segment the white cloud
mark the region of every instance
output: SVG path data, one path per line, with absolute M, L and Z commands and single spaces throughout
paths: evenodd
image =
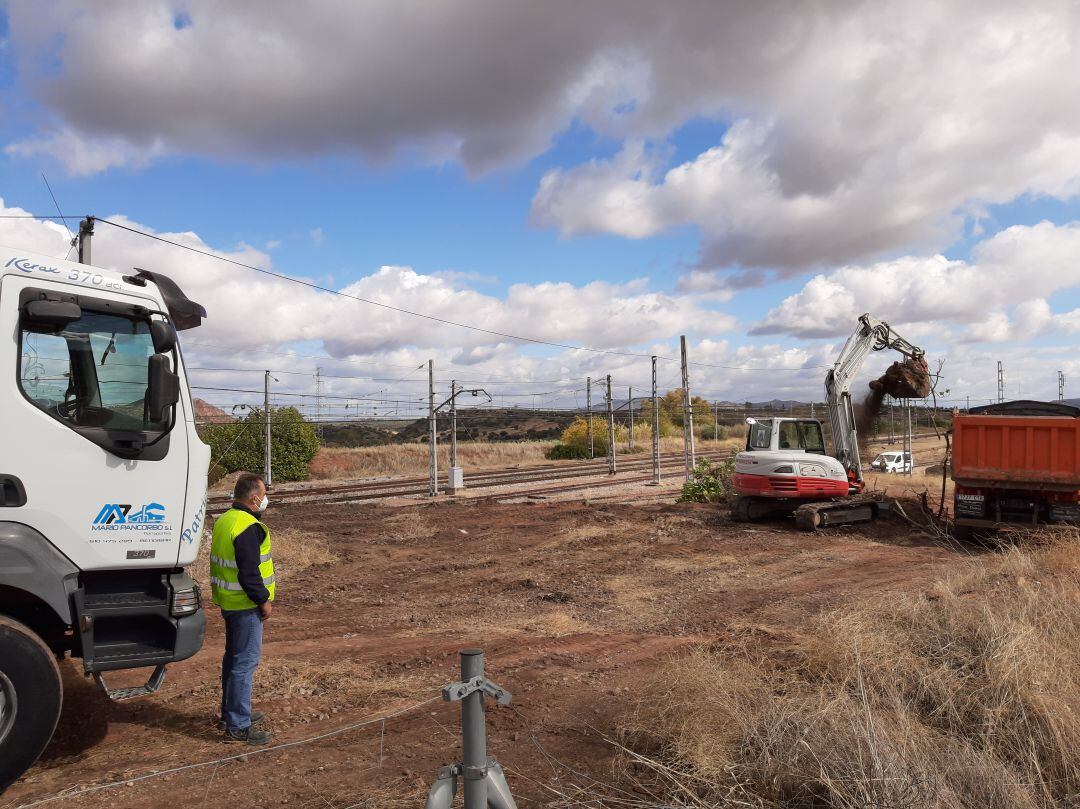
M 178 282 L 188 295 L 206 306 L 209 316 L 198 333 L 199 341 L 217 343 L 236 355 L 255 348 L 306 342 L 321 343 L 332 356 L 388 354 L 402 348 L 451 351 L 465 357 L 495 356 L 516 341 L 504 335 L 521 335 L 549 342 L 615 349 L 669 339 L 684 332 L 724 333 L 736 325 L 732 316 L 701 308 L 696 297 L 652 292 L 644 278 L 618 283 L 595 281 L 579 285 L 565 283 L 513 284 L 503 297 L 482 293 L 467 284 L 468 274 L 423 274 L 409 267 L 386 265 L 342 288 L 340 297 L 239 268 L 100 223 L 92 252 L 97 265 L 126 269 L 136 266 L 163 272 Z M 0 241 L 51 255 L 64 255 L 68 247 L 66 230 L 54 223 L 0 219 Z M 269 254 L 245 244 L 233 250 L 217 250 L 192 232 L 158 234 L 165 238 L 239 262 L 270 269 Z M 356 298 L 420 312 L 441 320 L 425 319 L 351 299 Z M 107 218 L 151 233 L 152 229 L 117 215 Z M 444 321 L 473 324 L 498 334 L 462 328 Z M 24 213 L 19 209 L 4 209 L 0 200 L 0 212 Z M 514 355 L 527 344 L 516 345 Z M 498 360 L 510 362 L 505 353 Z
M 176 26 L 172 5 L 9 0 L 10 25 L 21 75 L 56 119 L 57 134 L 36 136 L 7 147 L 18 154 L 52 153 L 79 172 L 143 162 L 161 153 L 198 153 L 252 160 L 344 153 L 379 162 L 399 155 L 426 161 L 458 160 L 473 174 L 520 162 L 546 150 L 558 134 L 578 122 L 625 144 L 616 158 L 549 173 L 536 193 L 533 220 L 572 233 L 603 232 L 639 238 L 690 222 L 701 230 L 701 268 L 761 267 L 786 271 L 940 248 L 954 239 L 964 218 L 1025 194 L 1073 198 L 1080 189 L 1080 9 L 1068 0 L 1029 4 L 992 0 L 803 3 L 769 0 L 654 2 L 650 0 L 610 0 L 558 5 L 500 0 L 333 4 L 187 1 L 184 26 Z M 679 125 L 702 118 L 732 124 L 720 144 L 665 172 L 661 153 L 642 144 L 662 141 Z
M 49 156 L 64 166 L 69 173 L 75 176 L 86 176 L 95 174 L 117 167 L 140 168 L 147 166 L 154 158 L 162 156 L 166 150 L 159 140 L 148 146 L 137 145 L 121 137 L 88 137 L 66 126 L 56 131 L 14 142 L 4 147 L 5 154 L 26 158 L 41 155 Z
M 1044 221 L 1036 226 L 1013 226 L 1002 231 L 973 248 L 971 262 L 947 259 L 939 254 L 925 258 L 907 257 L 865 266 L 848 266 L 811 278 L 797 294 L 787 297 L 753 328 L 755 334 L 786 334 L 806 338 L 836 336 L 848 333 L 859 314 L 867 311 L 896 324 L 937 324 L 947 329 L 970 324 L 966 334 L 956 338 L 987 342 L 1029 338 L 1049 331 L 1070 330 L 1076 313 L 1053 313 L 1048 300 L 1062 290 L 1080 287 L 1080 222 L 1060 227 Z

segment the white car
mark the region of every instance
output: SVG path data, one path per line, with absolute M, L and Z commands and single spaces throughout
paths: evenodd
M 890 473 L 904 473 L 909 472 L 914 468 L 913 459 L 911 453 L 898 451 L 881 452 L 874 460 L 869 467 L 876 471 Z

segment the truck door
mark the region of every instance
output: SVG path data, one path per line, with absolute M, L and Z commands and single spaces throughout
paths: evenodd
M 184 423 L 183 400 L 167 409 L 162 419 L 149 413 L 148 378 L 155 350 L 151 321 L 164 319 L 154 301 L 117 288 L 116 281 L 91 288 L 37 277 L 5 276 L 0 287 L 0 381 L 0 438 L 3 448 L 0 473 L 17 476 L 25 489 L 26 504 L 2 511 L 0 517 L 26 524 L 37 530 L 82 570 L 175 566 L 184 525 L 189 453 L 187 431 L 173 427 Z M 52 309 L 30 308 L 36 298 L 76 304 L 77 309 Z M 178 365 L 175 349 L 163 353 L 173 371 Z

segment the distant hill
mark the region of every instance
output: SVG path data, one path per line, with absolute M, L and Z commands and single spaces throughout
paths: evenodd
M 229 413 L 199 398 L 195 398 L 193 401 L 195 412 L 196 420 L 201 423 L 228 423 L 236 420 Z
M 458 440 L 499 441 L 546 440 L 557 440 L 576 417 L 577 413 L 547 413 L 509 408 L 494 409 L 458 409 Z M 399 431 L 394 440 L 400 442 L 426 441 L 428 433 L 427 419 L 421 418 Z M 450 435 L 450 421 L 448 413 L 440 413 L 437 423 L 439 441 L 448 440 Z

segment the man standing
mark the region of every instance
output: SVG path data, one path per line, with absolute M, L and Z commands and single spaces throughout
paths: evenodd
M 222 663 L 222 694 L 221 713 L 225 741 L 260 745 L 269 742 L 270 734 L 256 727 L 264 718 L 262 713 L 251 711 L 251 696 L 254 674 L 261 657 L 263 622 L 270 618 L 276 589 L 269 528 L 259 520 L 268 505 L 265 483 L 258 475 L 245 473 L 235 482 L 233 507 L 220 517 L 214 525 L 210 562 L 212 601 L 221 608 L 226 628 L 225 650 Z

